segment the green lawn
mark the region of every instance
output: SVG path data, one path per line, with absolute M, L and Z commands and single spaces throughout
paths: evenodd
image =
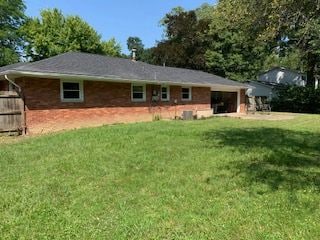
M 271 122 L 222 118 L 216 118 L 191 122 L 177 121 L 169 121 L 110 126 L 72 131 L 39 137 L 28 138 L 14 143 L 0 145 L 0 239 L 320 239 L 320 116 L 305 115 L 293 120 Z

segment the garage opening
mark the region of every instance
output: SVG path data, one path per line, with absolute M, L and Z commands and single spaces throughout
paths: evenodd
M 222 113 L 232 113 L 237 112 L 237 92 L 232 92 L 216 91 L 212 91 L 211 94 L 211 106 L 214 111 L 215 114 Z

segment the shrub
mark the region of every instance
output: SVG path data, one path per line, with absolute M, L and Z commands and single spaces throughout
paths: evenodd
M 277 97 L 272 100 L 271 104 L 274 111 L 281 111 L 301 113 L 320 113 L 320 89 L 315 89 L 312 87 L 304 87 L 296 86 L 282 85 L 275 88 L 276 93 Z

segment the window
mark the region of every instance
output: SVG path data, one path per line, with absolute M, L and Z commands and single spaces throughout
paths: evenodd
M 161 100 L 164 101 L 169 101 L 170 99 L 170 90 L 169 86 L 162 86 L 161 89 Z
M 132 83 L 131 94 L 132 101 L 138 102 L 142 102 L 146 100 L 146 90 L 145 85 L 133 84 Z
M 80 81 L 61 81 L 61 100 L 67 102 L 79 102 L 83 101 L 83 83 Z
M 187 101 L 191 100 L 192 96 L 191 98 L 191 88 L 189 87 L 182 87 L 182 97 L 181 95 L 182 100 Z

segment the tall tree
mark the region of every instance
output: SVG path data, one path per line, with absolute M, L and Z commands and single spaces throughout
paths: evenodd
M 136 49 L 136 58 L 137 60 L 141 60 L 141 56 L 143 55 L 144 49 L 144 45 L 139 37 L 129 37 L 127 40 L 127 45 L 128 49 L 130 52 L 134 49 Z
M 257 44 L 256 39 L 256 35 L 254 31 L 252 31 L 252 20 L 241 2 L 233 0 L 223 0 L 216 6 L 212 12 L 212 17 L 208 34 L 211 43 L 206 53 L 206 62 L 210 72 L 235 80 L 242 80 L 255 79 L 256 74 L 261 71 L 261 67 L 265 58 L 268 53 L 268 45 L 264 43 Z
M 64 39 L 65 47 L 65 51 L 78 51 L 92 53 L 103 53 L 101 46 L 101 36 L 87 23 L 78 16 L 67 16 L 66 18 L 64 27 L 61 33 Z
M 157 64 L 164 64 L 170 66 L 181 67 L 204 70 L 206 69 L 205 58 L 205 53 L 208 42 L 205 34 L 209 27 L 209 23 L 206 18 L 199 18 L 196 11 L 185 11 L 180 7 L 175 8 L 162 19 L 161 22 L 165 29 L 166 39 L 159 42 L 153 50 L 154 58 Z
M 0 66 L 14 63 L 19 61 L 20 56 L 19 51 L 22 45 L 22 39 L 19 30 L 20 26 L 22 25 L 26 18 L 24 13 L 25 9 L 25 6 L 22 0 L 0 0 Z
M 105 55 L 119 56 L 121 50 L 119 44 L 113 39 L 103 42 L 101 40 L 101 36 L 87 23 L 78 16 L 69 16 L 65 17 L 59 9 L 50 9 L 41 11 L 41 17 L 37 18 L 31 19 L 24 25 L 22 30 L 26 36 L 26 42 L 25 50 L 26 56 L 31 58 L 33 60 L 38 60 L 50 57 L 62 53 L 70 51 L 78 51 L 92 53 L 107 54 Z
M 100 43 L 101 38 L 94 29 L 85 22 L 80 17 L 74 16 L 65 17 L 59 9 L 49 9 L 41 11 L 41 18 L 30 19 L 23 28 L 23 32 L 25 33 L 27 41 L 28 42 L 25 49 L 27 57 L 31 57 L 34 60 L 38 60 L 50 57 L 62 53 L 70 51 L 79 51 L 95 53 L 102 53 L 102 49 Z
M 320 0 L 302 0 L 298 1 L 290 0 L 240 0 L 246 7 L 252 19 L 254 19 L 253 25 L 255 26 L 255 30 L 259 33 L 259 41 L 278 43 L 278 46 L 284 45 L 289 46 L 294 49 L 298 49 L 307 72 L 309 83 L 313 83 L 316 75 L 320 75 L 320 43 L 319 39 L 320 27 Z
M 115 38 L 111 38 L 110 40 L 106 41 L 102 41 L 101 46 L 102 44 L 102 48 L 103 54 L 110 56 L 117 57 L 121 57 L 121 47 L 119 43 L 117 42 L 116 42 Z

